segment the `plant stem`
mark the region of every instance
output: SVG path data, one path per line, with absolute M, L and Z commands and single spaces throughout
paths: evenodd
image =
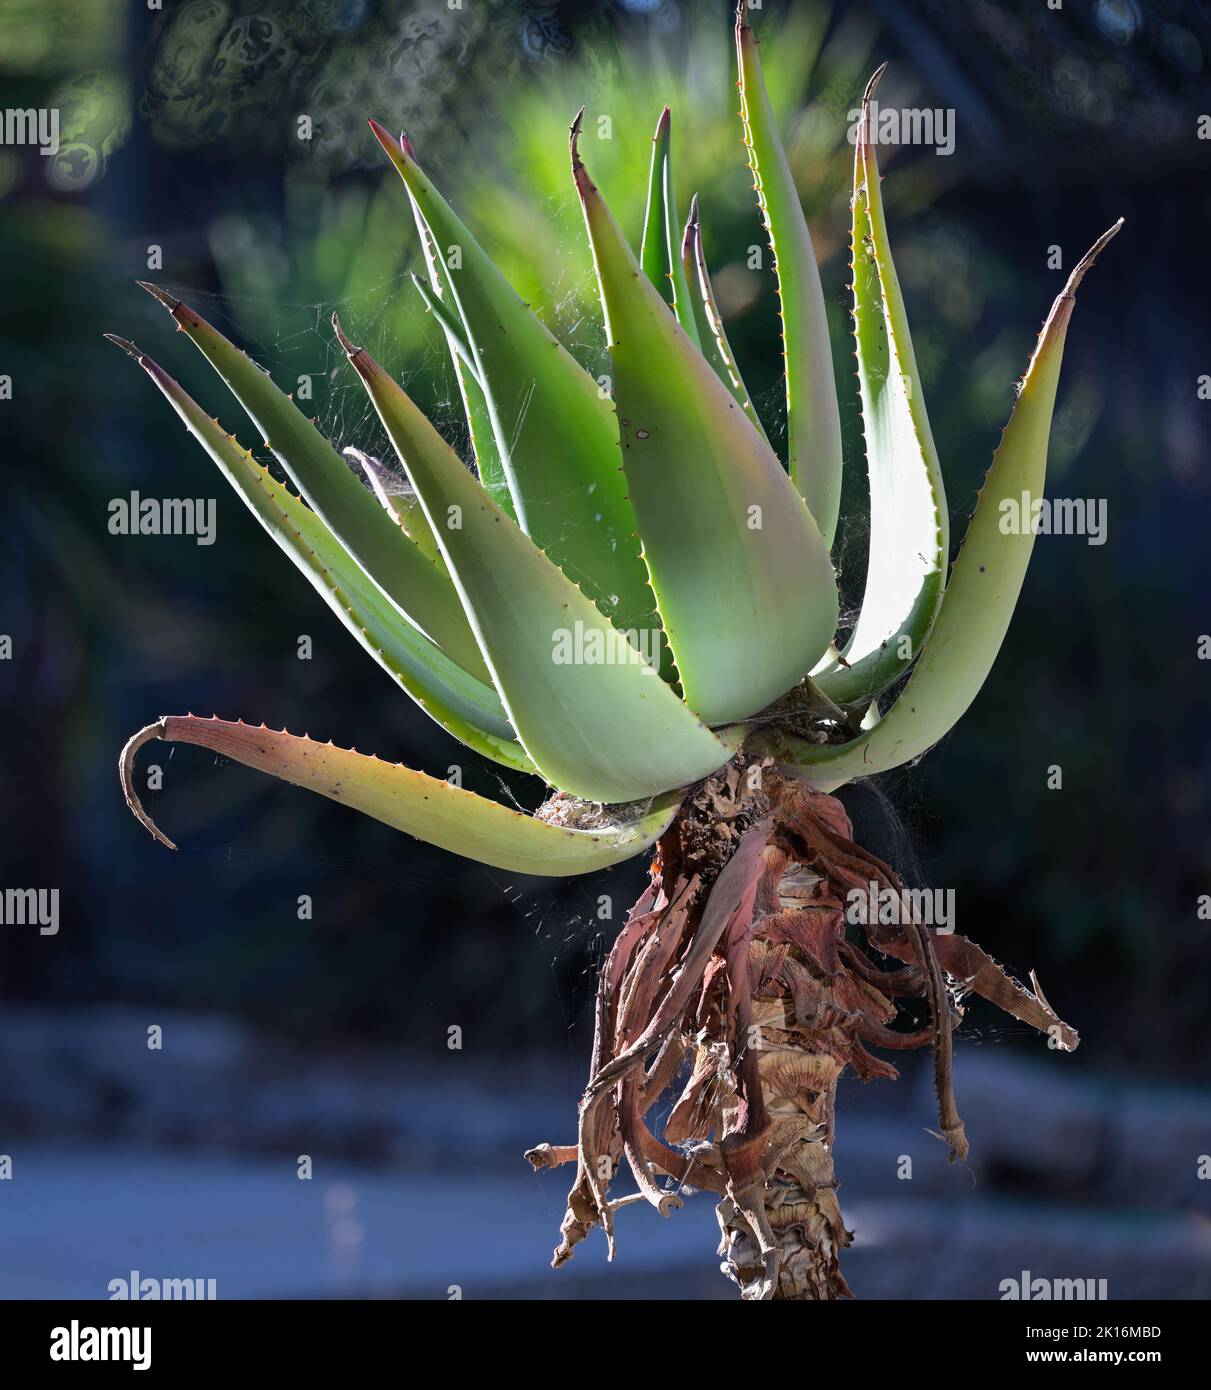
M 843 806 L 771 762 L 739 759 L 694 791 L 658 844 L 649 887 L 632 909 L 602 969 L 597 996 L 593 1056 L 575 1145 L 540 1145 L 526 1155 L 535 1167 L 578 1165 L 553 1264 L 562 1265 L 593 1226 L 601 1224 L 613 1255 L 615 1242 L 609 1184 L 625 1161 L 643 1199 L 666 1216 L 695 1188 L 716 1194 L 724 1270 L 747 1300 L 829 1300 L 851 1294 L 839 1267 L 840 1251 L 851 1242 L 837 1200 L 833 1156 L 836 1085 L 848 1066 L 863 1080 L 898 1077 L 896 1069 L 866 1048 L 933 1046 L 940 1126 L 954 1159 L 966 1156 L 966 1140 L 952 1095 L 950 1038 L 962 985 L 1073 1047 L 1077 1038 L 1038 993 L 1023 988 L 966 938 L 931 930 L 910 907 L 894 921 L 850 919 L 847 905 L 876 889 L 900 905 L 910 903 L 895 872 L 856 844 Z M 678 1095 L 658 1138 L 645 1116 L 671 1090 Z M 900 1028 L 900 999 L 920 999 L 926 1018 Z M 886 969 L 862 950 L 867 950 L 903 963 Z

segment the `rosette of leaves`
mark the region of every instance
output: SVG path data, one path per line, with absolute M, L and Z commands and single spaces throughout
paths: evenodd
M 375 662 L 429 715 L 479 754 L 545 781 L 551 795 L 531 816 L 413 770 L 264 726 L 184 715 L 162 716 L 130 739 L 120 763 L 129 806 L 160 840 L 133 787 L 134 755 L 150 739 L 193 743 L 329 797 L 451 851 L 513 872 L 585 874 L 656 847 L 649 886 L 622 927 L 599 980 L 593 1058 L 575 1143 L 537 1145 L 532 1163 L 577 1165 L 556 1264 L 597 1224 L 611 1240 L 617 1203 L 641 1198 L 667 1214 L 688 1187 L 716 1194 L 726 1268 L 748 1298 L 830 1298 L 848 1292 L 837 1258 L 848 1239 L 836 1200 L 832 1155 L 835 1082 L 847 1066 L 866 1079 L 896 1072 L 867 1048 L 933 1047 L 941 1135 L 960 1158 L 968 1146 L 951 1091 L 951 1032 L 967 993 L 980 994 L 1070 1049 L 1078 1042 L 1032 981 L 1027 990 L 965 937 L 930 929 L 890 868 L 856 845 L 835 788 L 916 760 L 956 723 L 988 677 L 1023 583 L 1034 534 L 1006 534 L 998 524 L 1002 499 L 1041 494 L 1061 360 L 1077 287 L 1117 223 L 1076 266 L 1046 319 L 953 567 L 944 484 L 894 266 L 866 112 L 880 74 L 869 83 L 856 136 L 852 204 L 853 332 L 870 482 L 869 560 L 863 605 L 842 640 L 831 550 L 839 519 L 843 450 L 818 266 L 742 7 L 736 31 L 743 139 L 776 265 L 785 363 L 787 458 L 778 458 L 760 426 L 712 293 L 696 201 L 682 224 L 672 174 L 670 112 L 656 123 L 642 247 L 629 246 L 577 149 L 581 116 L 572 124 L 571 169 L 592 251 L 610 355 L 609 373 L 592 378 L 525 305 L 425 172 L 409 140 L 371 126 L 406 187 L 428 273 L 415 286 L 443 328 L 462 394 L 477 467 L 471 472 L 386 370 L 333 326 L 407 474 L 402 487 L 381 462 L 362 456 L 370 489 L 268 375 L 177 298 L 148 285 L 230 388 L 294 485 L 283 485 L 146 354 L 120 338 L 236 490 Z M 896 1027 L 901 1002 L 920 999 L 929 1016 L 911 1031 Z M 658 1137 L 645 1116 L 671 1088 L 680 1092 Z M 853 915 L 853 897 L 873 890 L 896 910 Z M 610 1182 L 625 1162 L 637 1185 L 636 1197 L 611 1198 Z

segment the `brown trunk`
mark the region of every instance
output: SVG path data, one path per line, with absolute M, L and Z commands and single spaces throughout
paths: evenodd
M 771 1119 L 782 1125 L 791 1142 L 772 1161 L 772 1172 L 765 1184 L 763 1211 L 777 1251 L 777 1275 L 772 1290 L 768 1290 L 760 1234 L 726 1194 L 718 1204 L 723 1272 L 739 1286 L 742 1298 L 827 1300 L 851 1294 L 838 1266 L 839 1253 L 853 1238 L 845 1228 L 837 1196 L 832 1153 L 835 1089 L 845 1063 L 830 1051 L 826 1038 L 799 1026 L 792 1007 L 782 998 L 759 998 L 754 1001 L 754 1016 L 761 1034 L 754 1041 L 765 1104 Z
M 554 1264 L 561 1265 L 593 1226 L 601 1224 L 614 1254 L 613 1211 L 621 1204 L 644 1199 L 666 1216 L 694 1188 L 716 1194 L 724 1270 L 747 1299 L 830 1299 L 850 1294 L 837 1262 L 849 1238 L 838 1205 L 832 1155 L 836 1083 L 848 1065 L 864 1080 L 897 1077 L 895 1067 L 868 1052 L 865 1044 L 894 1049 L 933 1045 L 941 1131 L 955 1158 L 966 1154 L 966 1139 L 950 1093 L 951 1028 L 964 993 L 977 992 L 1071 1048 L 1078 1040 L 1041 997 L 1017 984 L 986 954 L 962 937 L 932 932 L 907 910 L 898 922 L 861 922 L 847 941 L 850 893 L 866 901 L 872 888 L 903 903 L 895 872 L 855 845 L 842 805 L 771 763 L 739 759 L 698 788 L 659 843 L 649 888 L 635 905 L 604 964 L 598 989 L 593 1057 L 575 1146 L 540 1145 L 527 1155 L 536 1167 L 578 1164 Z M 680 1092 L 659 1138 L 646 1125 L 646 1114 L 674 1085 Z M 624 1158 L 639 1189 L 634 1197 L 610 1200 L 608 1186 Z M 897 1027 L 897 998 L 922 1000 L 924 1014 L 907 1030 Z M 903 964 L 896 970 L 877 964 L 858 944 Z

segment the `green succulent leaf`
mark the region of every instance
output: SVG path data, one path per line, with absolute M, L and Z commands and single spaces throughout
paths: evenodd
M 478 474 L 481 483 L 505 513 L 516 521 L 515 507 L 496 440 L 491 414 L 482 384 L 459 360 L 454 363 Z
M 479 386 L 478 368 L 465 335 L 465 329 L 453 310 L 414 273 L 410 278 L 426 307 L 441 326 L 456 361 L 469 371 Z
M 761 435 L 769 441 L 742 379 L 715 300 L 704 255 L 697 194 L 693 198 L 683 237 L 681 256 L 697 327 L 699 344 L 716 373 Z
M 856 140 L 852 222 L 854 330 L 870 489 L 869 558 L 864 597 L 857 622 L 838 664 L 813 676 L 818 686 L 835 701 L 852 702 L 875 695 L 904 674 L 923 647 L 942 600 L 949 545 L 949 520 L 942 476 L 932 436 L 903 300 L 892 259 L 882 201 L 876 154 L 869 137 L 869 107 L 883 68 L 873 76 L 864 96 Z
M 452 584 L 379 506 L 314 424 L 260 367 L 191 309 L 156 286 L 140 282 L 145 289 L 168 309 L 180 328 L 202 352 L 238 400 L 305 499 L 410 624 L 415 625 L 478 680 L 489 679 Z
M 422 249 L 428 276 L 430 297 L 439 301 L 445 314 L 441 320 L 461 396 L 480 481 L 497 503 L 516 520 L 515 508 L 504 466 L 496 441 L 491 413 L 457 302 L 449 282 L 448 273 L 416 200 L 404 185 Z
M 153 739 L 192 744 L 327 797 L 426 842 L 498 869 L 543 876 L 590 874 L 632 857 L 650 847 L 670 823 L 678 805 L 676 797 L 665 797 L 645 807 L 623 808 L 622 813 L 597 817 L 601 826 L 584 830 L 525 815 L 456 786 L 403 766 L 283 731 L 191 716 L 165 716 L 130 739 L 123 751 L 119 766 L 128 804 L 142 824 L 167 847 L 176 848 L 144 811 L 133 785 L 133 762 L 138 749 Z
M 687 704 L 711 726 L 747 718 L 795 686 L 826 649 L 837 625 L 837 590 L 830 558 L 815 523 L 772 451 L 645 277 L 577 153 L 573 129 L 573 169 L 593 250 L 612 362 L 624 468 L 644 544 L 644 556 Z
M 829 547 L 833 543 L 839 514 L 842 468 L 840 418 L 823 291 L 809 231 L 761 71 L 757 40 L 746 20 L 747 6 L 737 7 L 736 37 L 743 130 L 761 211 L 774 254 L 781 308 L 785 362 L 789 471 Z
M 1066 333 L 1074 306 L 1076 289 L 1097 256 L 1122 225 L 1121 220 L 1104 233 L 1074 270 L 1052 307 L 1020 387 L 1019 395 L 981 492 L 927 645 L 898 699 L 869 730 L 844 745 L 816 745 L 778 735 L 760 736 L 769 751 L 805 768 L 811 781 L 825 789 L 899 766 L 923 754 L 952 728 L 976 697 L 992 667 L 1015 609 L 1035 539 L 1029 526 L 1002 529 L 1007 501 L 1043 497 L 1049 436 Z
M 547 781 L 576 796 L 599 802 L 629 802 L 689 784 L 726 763 L 739 738 L 718 739 L 677 698 L 642 651 L 655 656 L 655 633 L 637 633 L 631 643 L 489 497 L 399 385 L 368 354 L 340 338 L 362 380 L 429 518 L 518 738 Z
M 464 743 L 499 763 L 531 773 L 534 768 L 515 737 L 498 694 L 452 661 L 410 624 L 400 622 L 393 606 L 322 521 L 280 483 L 210 417 L 161 367 L 131 344 L 111 335 L 111 339 L 138 361 L 249 508 L 356 639 L 426 713 Z
M 652 142 L 653 148 L 640 261 L 647 277 L 673 311 L 678 321 L 692 341 L 699 345 L 699 333 L 683 262 L 679 252 L 680 224 L 677 212 L 671 158 L 671 111 L 666 105 L 660 116 Z
M 524 303 L 422 171 L 408 147 L 372 121 L 374 132 L 401 176 L 445 266 L 447 279 L 478 369 L 517 520 L 523 531 L 621 628 L 653 627 L 654 600 L 645 579 L 632 511 L 618 464 L 617 429 L 609 398 Z

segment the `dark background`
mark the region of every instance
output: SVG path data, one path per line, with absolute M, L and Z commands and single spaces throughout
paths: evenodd
M 14 1159 L 0 1202 L 0 1294 L 100 1295 L 124 1271 L 220 1277 L 220 1294 L 527 1294 L 721 1294 L 705 1197 L 667 1223 L 628 1211 L 619 1266 L 607 1275 L 596 1238 L 556 1277 L 542 1263 L 561 1213 L 565 1174 L 529 1178 L 520 1150 L 573 1135 L 595 964 L 644 877 L 643 863 L 561 885 L 484 869 L 192 749 L 157 748 L 166 783 L 147 806 L 183 849 L 164 852 L 124 812 L 114 767 L 125 737 L 158 714 L 192 711 L 310 732 L 502 795 L 498 772 L 449 738 L 387 683 L 216 476 L 151 386 L 100 334 L 132 336 L 237 432 L 243 415 L 134 279 L 165 283 L 239 340 L 287 387 L 311 372 L 315 413 L 338 444 L 383 450 L 326 327 L 333 307 L 461 444 L 452 377 L 407 278 L 420 258 L 404 197 L 362 118 L 408 129 L 427 167 L 516 283 L 586 363 L 604 352 L 566 159 L 566 124 L 581 100 L 615 117 L 615 140 L 596 153 L 602 186 L 637 239 L 650 129 L 665 99 L 673 105 L 681 204 L 698 188 L 727 329 L 775 442 L 782 436 L 771 279 L 744 269 L 759 231 L 736 122 L 728 5 L 664 1 L 591 5 L 167 2 L 159 15 L 125 3 L 0 3 L 0 106 L 61 108 L 62 153 L 0 148 L 0 373 L 11 375 L 0 480 L 0 632 L 12 636 L 12 660 L 0 663 L 0 885 L 60 888 L 61 933 L 0 928 L 0 1150 Z M 864 478 L 847 324 L 848 112 L 882 60 L 882 104 L 955 109 L 956 150 L 882 150 L 889 219 L 958 541 L 1045 311 L 1077 257 L 1120 214 L 1127 224 L 1083 285 L 1069 338 L 1048 474 L 1051 495 L 1107 499 L 1109 543 L 1042 536 L 998 667 L 962 724 L 919 766 L 841 793 L 866 841 L 918 883 L 955 888 L 960 928 L 1017 971 L 1032 969 L 1084 1041 L 1071 1057 L 975 1005 L 958 1041 L 956 1087 L 974 1145 L 970 1175 L 946 1167 L 929 1137 L 928 1081 L 909 1057 L 902 1083 L 846 1092 L 839 1161 L 860 1294 L 987 1297 L 1018 1271 L 1111 1278 L 1111 1297 L 1211 1291 L 1211 1234 L 1199 1160 L 1211 1147 L 1206 1068 L 1209 761 L 1201 635 L 1211 631 L 1206 412 L 1211 137 L 1211 4 L 1167 0 L 1084 3 L 796 3 L 753 14 L 824 272 L 845 411 L 849 512 L 839 551 L 846 597 L 861 596 Z M 130 493 L 217 498 L 218 540 L 110 536 L 107 505 Z M 912 1184 L 893 1180 L 902 1153 L 920 1161 Z M 511 776 L 512 793 L 532 806 L 542 789 Z M 299 1153 L 315 1157 L 316 1180 L 296 1180 Z M 615 923 L 596 920 L 599 894 L 614 901 Z

